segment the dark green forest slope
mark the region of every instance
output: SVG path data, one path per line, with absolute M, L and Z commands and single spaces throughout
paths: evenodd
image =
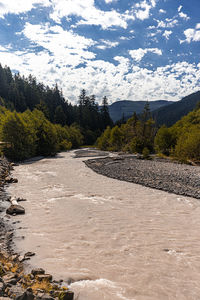
M 158 109 L 152 112 L 152 115 L 158 126 L 162 125 L 171 126 L 179 120 L 184 116 L 186 115 L 195 108 L 197 104 L 200 100 L 200 91 L 193 93 L 185 97 L 181 100 L 164 107 Z
M 115 102 L 110 105 L 109 106 L 109 111 L 111 119 L 115 122 L 123 118 L 126 120 L 130 118 L 133 114 L 134 112 L 137 114 L 141 114 L 144 108 L 146 102 L 144 101 L 138 101 L 122 100 L 124 101 L 119 101 Z M 152 111 L 156 110 L 157 109 L 173 103 L 173 101 L 159 100 L 155 101 L 149 101 L 150 109 Z
M 148 157 L 149 154 L 157 152 L 163 155 L 171 156 L 179 160 L 184 161 L 192 160 L 193 161 L 200 161 L 200 104 L 191 112 L 187 115 L 183 117 L 171 127 L 168 128 L 164 125 L 158 130 L 153 119 L 152 118 L 149 107 L 149 103 L 146 104 L 140 118 L 135 114 L 124 124 L 111 128 L 107 127 L 103 134 L 97 139 L 97 147 L 104 150 L 122 151 L 132 153 L 142 153 L 144 157 Z
M 57 85 L 53 88 L 37 83 L 36 78 L 30 75 L 27 79 L 19 74 L 12 75 L 11 71 L 9 67 L 3 68 L 0 64 L 0 140 L 9 144 L 11 146 L 3 148 L 3 152 L 10 158 L 17 160 L 21 160 L 36 155 L 50 155 L 62 150 L 68 149 L 71 147 L 78 147 L 83 144 L 92 145 L 107 126 L 112 126 L 112 121 L 109 115 L 107 98 L 103 97 L 101 109 L 98 106 L 95 100 L 95 95 L 87 96 L 85 90 L 82 90 L 78 100 L 78 105 L 71 105 L 63 96 Z

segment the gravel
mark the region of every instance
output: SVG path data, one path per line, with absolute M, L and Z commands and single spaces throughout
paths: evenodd
M 200 166 L 193 166 L 189 165 L 170 162 L 168 160 L 160 159 L 147 160 L 139 159 L 134 156 L 120 156 L 91 159 L 84 162 L 89 167 L 94 171 L 105 176 L 124 181 L 126 181 L 161 190 L 180 195 L 182 195 L 200 199 Z

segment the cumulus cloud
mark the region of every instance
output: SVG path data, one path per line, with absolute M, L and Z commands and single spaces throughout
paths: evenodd
M 89 0 L 85 1 L 79 0 L 68 0 L 67 5 L 66 4 L 66 0 L 52 0 L 53 13 L 50 15 L 53 20 L 57 22 L 60 22 L 62 18 L 72 16 L 72 15 L 82 18 L 76 25 L 96 25 L 100 26 L 104 29 L 111 28 L 109 27 L 115 26 L 125 28 L 127 28 L 127 20 L 134 20 L 134 17 L 128 14 L 121 14 L 114 10 L 107 11 L 103 11 L 95 7 L 95 0 Z
M 166 13 L 166 11 L 162 9 L 161 10 L 160 8 L 159 13 L 164 13 L 162 14 Z
M 162 55 L 162 51 L 160 49 L 156 48 L 148 48 L 144 49 L 141 48 L 134 50 L 129 50 L 129 53 L 132 58 L 137 62 L 140 62 L 145 55 L 146 54 L 149 52 L 152 53 L 159 55 Z
M 1 19 L 5 15 L 9 13 L 16 14 L 27 12 L 29 11 L 37 5 L 48 6 L 50 6 L 50 1 L 48 0 L 28 0 L 24 1 L 18 0 L 1 0 L 0 5 L 0 15 Z
M 95 47 L 102 50 L 108 49 L 106 48 L 111 48 L 115 47 L 119 45 L 119 42 L 114 42 L 107 40 L 105 40 L 101 39 L 100 42 L 100 44 Z
M 164 37 L 168 40 L 169 40 L 169 38 L 172 33 L 172 31 L 170 30 L 165 30 L 163 34 Z
M 186 38 L 185 40 L 180 40 L 180 43 L 186 42 L 188 43 L 195 42 L 199 42 L 200 40 L 200 24 L 198 23 L 195 28 L 196 29 L 189 28 L 184 31 L 184 34 Z
M 166 18 L 165 21 L 161 20 L 157 20 L 157 24 L 158 22 L 157 27 L 160 28 L 172 28 L 178 24 L 178 20 L 176 19 L 172 19 Z
M 135 13 L 136 18 L 142 20 L 148 19 L 150 17 L 150 13 L 151 9 L 155 7 L 156 5 L 156 1 L 152 0 L 151 0 L 147 2 L 147 0 L 143 0 L 145 1 L 140 2 L 135 5 L 136 10 Z
M 185 20 L 186 20 L 186 21 L 190 19 L 190 17 L 188 16 L 186 16 L 188 15 L 182 12 L 179 12 L 179 16 Z

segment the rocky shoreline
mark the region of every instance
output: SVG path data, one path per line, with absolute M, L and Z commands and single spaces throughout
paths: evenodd
M 133 155 L 117 155 L 113 157 L 109 157 L 92 159 L 85 161 L 85 164 L 94 171 L 102 175 L 116 179 L 143 185 L 144 186 L 161 190 L 179 195 L 187 196 L 195 198 L 200 199 L 200 166 L 195 166 L 171 162 L 168 160 L 157 158 L 155 157 L 150 160 L 145 160 L 140 157 Z
M 19 205 L 17 201 L 23 201 L 26 199 L 11 199 L 7 194 L 4 188 L 9 184 L 13 183 L 17 183 L 17 179 L 10 177 L 10 174 L 13 169 L 14 164 L 8 162 L 6 159 L 0 158 L 0 300 L 16 299 L 17 300 L 52 300 L 56 299 L 61 300 L 74 300 L 74 293 L 62 285 L 62 280 L 58 281 L 54 281 L 51 274 L 46 274 L 42 268 L 33 269 L 30 274 L 26 274 L 24 270 L 24 266 L 23 262 L 30 259 L 36 253 L 28 252 L 23 256 L 18 255 L 20 254 L 14 252 L 13 241 L 14 230 L 13 226 L 16 222 L 12 219 L 16 214 L 25 213 L 23 206 Z M 11 202 L 8 208 L 8 201 Z

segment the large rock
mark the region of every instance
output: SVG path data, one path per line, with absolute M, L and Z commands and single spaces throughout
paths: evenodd
M 39 294 L 36 296 L 36 300 L 53 300 L 54 298 L 49 295 L 45 293 L 43 294 Z
M 25 214 L 25 210 L 24 207 L 23 207 L 20 205 L 14 205 L 12 204 L 6 211 L 7 214 L 12 215 L 21 214 Z
M 48 281 L 52 281 L 52 275 L 50 274 L 38 274 L 40 275 L 36 275 L 35 278 L 39 281 L 45 280 Z
M 4 292 L 4 283 L 2 282 L 0 282 L 0 296 L 3 296 Z
M 35 298 L 32 292 L 29 292 L 27 291 L 25 292 L 21 295 L 15 298 L 15 300 L 33 300 Z
M 71 291 L 64 291 L 60 292 L 58 299 L 59 297 L 59 300 L 73 300 L 74 298 L 74 293 Z
M 3 276 L 3 281 L 6 286 L 9 285 L 14 285 L 16 284 L 18 280 L 17 279 L 17 275 L 13 273 L 10 272 L 8 273 L 7 274 Z
M 31 273 L 32 275 L 37 276 L 35 275 L 40 275 L 45 274 L 45 270 L 41 268 L 36 268 L 32 270 Z

